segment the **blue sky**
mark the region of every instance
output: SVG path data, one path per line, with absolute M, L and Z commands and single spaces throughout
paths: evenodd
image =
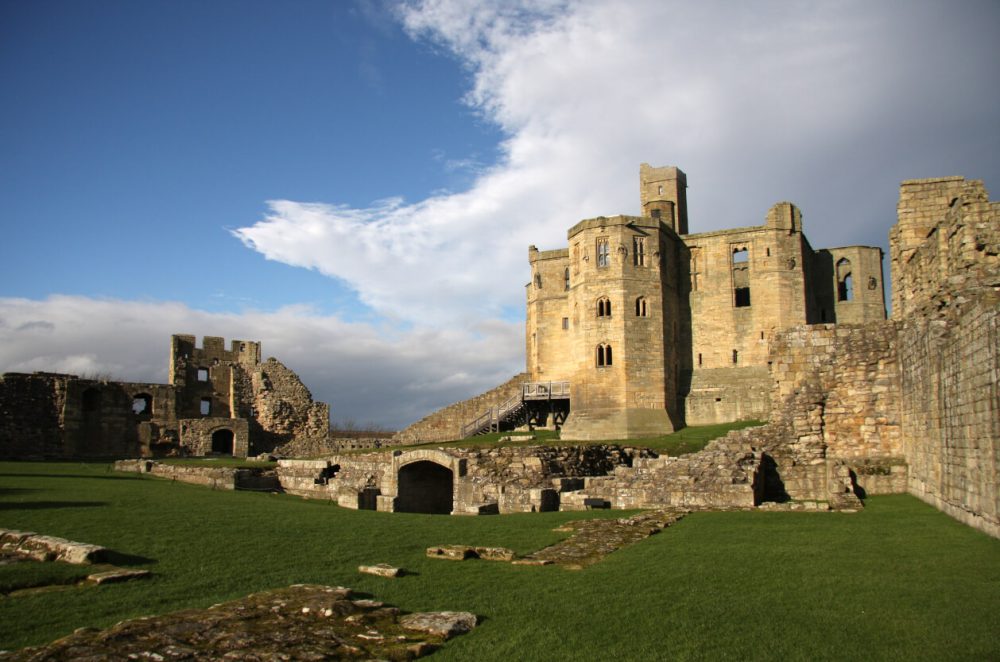
M 2 202 L 7 237 L 0 248 L 6 293 L 36 298 L 55 293 L 177 300 L 208 310 L 238 310 L 246 306 L 273 308 L 292 300 L 310 302 L 329 312 L 357 313 L 351 290 L 309 271 L 266 261 L 246 248 L 227 231 L 258 219 L 265 200 L 334 201 L 359 207 L 392 195 L 415 200 L 436 189 L 469 186 L 468 173 L 447 168 L 448 160 L 496 159 L 497 130 L 460 102 L 469 77 L 457 60 L 406 37 L 386 9 L 347 2 L 53 2 L 46 0 L 0 4 L 0 77 L 7 102 L 0 107 Z
M 298 371 L 318 399 L 330 402 L 334 417 L 402 426 L 438 407 L 498 384 L 523 367 L 523 284 L 528 280 L 527 246 L 560 247 L 567 228 L 584 217 L 638 212 L 638 164 L 679 165 L 688 175 L 691 232 L 760 224 L 773 202 L 790 199 L 803 209 L 805 229 L 814 246 L 885 245 L 901 179 L 957 174 L 983 179 L 995 198 L 1000 190 L 1000 89 L 995 85 L 1000 7 L 995 1 L 679 2 L 660 0 L 415 0 L 411 2 L 209 2 L 0 0 L 0 371 L 52 370 L 165 382 L 168 337 L 172 332 L 262 340 L 265 350 Z

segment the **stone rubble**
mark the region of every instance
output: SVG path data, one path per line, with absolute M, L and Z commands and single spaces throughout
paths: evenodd
M 436 651 L 447 639 L 471 631 L 477 624 L 476 615 L 466 612 L 444 612 L 401 615 L 398 609 L 373 600 L 356 599 L 350 588 L 310 585 L 294 585 L 287 588 L 255 594 L 206 609 L 192 609 L 161 616 L 131 619 L 104 630 L 84 628 L 47 645 L 0 654 L 0 660 L 39 662 L 61 660 L 283 660 L 296 661 L 334 659 L 382 660 L 412 660 Z

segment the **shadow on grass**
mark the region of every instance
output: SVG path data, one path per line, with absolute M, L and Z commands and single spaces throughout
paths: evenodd
M 27 502 L 0 502 L 0 510 L 38 510 L 51 509 L 74 508 L 83 508 L 102 507 L 110 505 L 108 502 L 88 501 L 29 501 Z
M 17 495 L 23 494 L 36 493 L 42 491 L 42 490 L 34 488 L 0 488 L 0 496 Z
M 137 555 L 128 554 L 111 550 L 107 550 L 105 554 L 101 555 L 100 562 L 121 567 L 126 567 L 146 565 L 152 565 L 158 563 L 157 559 L 152 559 Z
M 104 475 L 61 474 L 39 472 L 41 473 L 0 473 L 0 478 L 6 477 L 25 478 L 67 479 L 83 479 L 106 480 L 142 480 L 142 476 L 138 474 L 133 475 L 129 474 L 111 473 Z

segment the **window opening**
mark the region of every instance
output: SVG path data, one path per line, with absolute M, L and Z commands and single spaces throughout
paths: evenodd
M 570 290 L 570 271 L 568 267 L 564 271 L 564 290 Z
M 748 307 L 751 305 L 750 292 L 750 287 L 737 287 L 735 290 L 735 307 Z
M 568 330 L 569 328 L 569 318 L 565 317 L 563 318 L 562 319 L 562 326 L 563 330 Z
M 851 301 L 853 298 L 853 292 L 851 268 L 851 262 L 845 258 L 843 258 L 836 263 L 837 288 L 838 294 L 838 301 Z
M 140 416 L 148 416 L 152 414 L 152 396 L 148 394 L 138 394 L 133 397 L 132 410 L 135 415 Z
M 208 368 L 198 368 L 197 375 L 197 381 L 202 382 L 207 382 L 209 378 L 209 372 Z
M 702 355 L 700 352 L 698 355 L 698 363 L 699 367 L 703 365 L 703 360 Z
M 540 274 L 536 274 L 535 277 L 535 287 L 539 289 L 541 289 L 542 285 L 542 278 Z
M 603 297 L 598 300 L 597 305 L 597 317 L 611 317 L 611 303 L 609 299 L 605 297 Z
M 211 398 L 202 398 L 200 402 L 200 412 L 202 416 L 206 416 L 210 415 L 211 411 Z
M 610 263 L 610 259 L 609 242 L 607 238 L 601 238 L 597 240 L 597 267 L 607 267 Z
M 737 364 L 738 362 L 738 352 L 735 348 L 732 352 L 732 360 L 733 364 Z
M 744 247 L 742 248 L 734 248 L 733 253 L 733 264 L 739 264 L 743 263 L 748 262 L 748 249 Z
M 647 317 L 647 310 L 646 301 L 644 297 L 637 297 L 635 304 L 635 313 L 637 317 Z
M 633 248 L 634 266 L 645 266 L 645 238 L 641 237 L 633 237 Z
M 606 367 L 612 365 L 612 350 L 610 345 L 600 344 L 597 348 L 597 367 Z

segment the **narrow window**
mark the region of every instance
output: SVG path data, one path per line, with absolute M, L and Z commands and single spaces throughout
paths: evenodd
M 610 345 L 605 346 L 605 366 L 612 366 L 612 349 Z
M 601 238 L 597 240 L 597 267 L 607 267 L 610 263 L 610 259 L 609 242 L 607 238 Z
M 763 340 L 765 339 L 765 336 L 764 331 L 761 331 L 760 335 L 760 339 Z
M 700 368 L 703 364 L 703 360 L 702 355 L 700 352 L 698 355 L 698 364 Z
M 541 289 L 542 285 L 542 278 L 540 274 L 536 274 L 535 277 L 535 287 L 539 289 Z
M 845 258 L 841 258 L 836 265 L 837 290 L 838 294 L 837 301 L 851 301 L 853 298 L 853 293 L 851 269 L 851 262 Z
M 658 195 L 662 195 L 663 193 L 663 187 L 664 186 L 660 185 L 658 187 Z
M 199 368 L 197 372 L 197 381 L 202 382 L 207 382 L 209 377 L 209 370 L 206 368 Z
M 637 297 L 635 304 L 635 313 L 637 317 L 647 317 L 647 308 L 646 301 L 644 297 Z
M 202 398 L 200 402 L 200 412 L 202 416 L 208 416 L 211 412 L 211 398 Z
M 569 318 L 565 317 L 563 318 L 562 319 L 562 329 L 564 330 L 568 330 L 569 328 Z
M 611 317 L 611 303 L 609 299 L 605 297 L 603 297 L 598 300 L 597 305 L 597 317 Z
M 737 364 L 738 362 L 738 352 L 735 348 L 732 352 L 732 360 L 733 364 Z
M 748 307 L 751 305 L 750 294 L 750 287 L 737 287 L 735 290 L 735 307 Z
M 610 345 L 601 344 L 597 346 L 597 367 L 606 367 L 612 365 L 612 350 Z
M 766 256 L 769 257 L 770 257 L 771 254 L 770 249 L 768 246 L 766 249 Z
M 564 271 L 564 290 L 570 290 L 570 271 L 568 267 Z
M 641 237 L 633 237 L 633 248 L 634 266 L 645 266 L 645 238 Z

